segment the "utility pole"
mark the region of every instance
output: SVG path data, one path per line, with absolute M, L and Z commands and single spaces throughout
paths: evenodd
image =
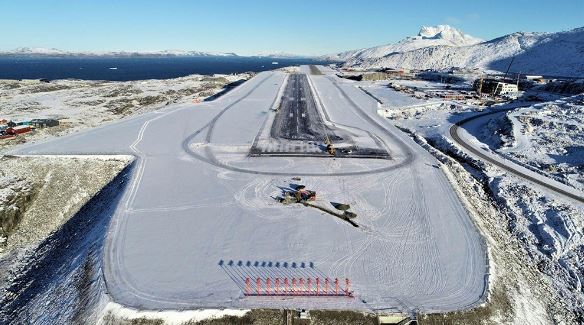
M 480 105 L 482 106 L 483 102 L 482 90 L 483 84 L 483 76 L 481 76 L 479 80 L 478 92 Z

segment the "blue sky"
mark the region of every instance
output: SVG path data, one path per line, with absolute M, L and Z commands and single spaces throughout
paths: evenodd
M 230 52 L 246 55 L 264 51 L 279 51 L 315 55 L 390 43 L 417 33 L 421 25 L 449 24 L 477 37 L 489 39 L 517 31 L 561 31 L 584 26 L 584 0 L 552 0 L 429 1 L 317 0 L 275 1 L 215 0 L 211 1 L 145 0 L 138 1 L 28 0 L 0 0 L 0 49 L 7 50 L 19 47 L 45 47 L 79 51 L 147 50 L 177 49 Z

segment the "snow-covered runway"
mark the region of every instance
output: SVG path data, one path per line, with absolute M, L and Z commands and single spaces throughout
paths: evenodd
M 178 105 L 100 128 L 20 149 L 17 153 L 42 154 L 130 153 L 137 157 L 132 179 L 110 227 L 104 263 L 107 288 L 114 301 L 132 307 L 150 309 L 188 309 L 210 307 L 282 307 L 426 310 L 446 311 L 469 307 L 481 301 L 486 287 L 486 253 L 479 235 L 448 181 L 431 156 L 382 118 L 376 115 L 376 103 L 361 91 L 329 74 L 309 76 L 310 81 L 330 121 L 370 132 L 390 149 L 392 160 L 373 159 L 298 157 L 250 157 L 248 153 L 285 79 L 283 72 L 263 72 L 218 100 L 198 105 Z M 247 277 L 310 277 L 349 278 L 356 298 L 276 297 L 243 297 L 242 278 Z M 293 183 L 300 183 L 318 192 L 318 204 L 349 203 L 357 216 L 358 229 L 332 216 L 302 205 L 285 206 L 272 199 Z

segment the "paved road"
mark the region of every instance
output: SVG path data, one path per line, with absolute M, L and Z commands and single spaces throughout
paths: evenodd
M 451 138 L 468 152 L 482 160 L 533 183 L 543 187 L 562 196 L 584 204 L 584 197 L 576 193 L 577 191 L 573 189 L 568 189 L 566 185 L 560 184 L 556 181 L 528 170 L 508 160 L 502 160 L 497 158 L 481 149 L 477 148 L 464 140 L 464 138 L 460 136 L 459 132 L 463 127 L 464 124 L 482 117 L 515 109 L 517 107 L 513 108 L 491 111 L 486 113 L 478 114 L 462 120 L 456 123 L 450 127 L 449 131 Z
M 329 75 L 310 75 L 311 80 L 330 120 L 335 123 L 370 131 L 392 150 L 392 160 L 360 159 L 328 159 L 305 157 L 249 157 L 248 152 L 285 79 L 283 72 L 264 72 L 214 102 L 178 105 L 102 127 L 15 150 L 19 154 L 132 154 L 137 158 L 128 183 L 108 231 L 103 267 L 108 292 L 114 301 L 135 308 L 155 309 L 280 307 L 425 310 L 447 311 L 468 307 L 480 302 L 486 289 L 486 252 L 479 235 L 444 174 L 438 169 L 427 166 L 437 163 L 435 159 L 376 113 L 376 103 L 350 84 Z M 242 291 L 246 277 L 311 277 L 350 278 L 357 299 L 269 299 L 243 298 Z M 331 202 L 350 202 L 360 228 L 355 228 L 343 221 L 302 206 L 282 206 L 272 198 L 295 182 L 291 176 L 301 176 L 303 185 L 318 192 L 319 204 L 327 205 Z

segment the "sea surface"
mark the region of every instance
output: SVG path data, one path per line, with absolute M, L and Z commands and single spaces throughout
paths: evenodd
M 0 79 L 73 79 L 122 81 L 152 79 L 165 79 L 186 76 L 192 74 L 226 74 L 246 72 L 251 71 L 256 72 L 303 64 L 324 64 L 331 63 L 314 59 L 251 57 L 221 57 L 217 56 L 201 57 L 190 56 L 186 57 L 26 57 L 6 56 L 0 58 Z

